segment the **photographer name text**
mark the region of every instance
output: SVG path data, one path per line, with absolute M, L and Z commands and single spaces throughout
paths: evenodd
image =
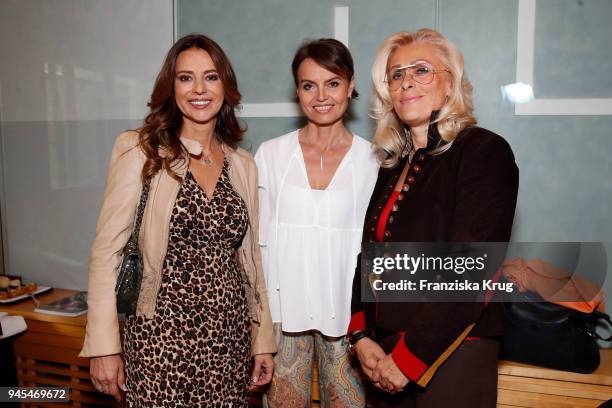
M 483 280 L 480 282 L 474 282 L 466 280 L 457 280 L 450 282 L 432 282 L 425 280 L 420 280 L 417 282 L 403 279 L 396 282 L 385 282 L 381 279 L 377 279 L 372 282 L 372 286 L 375 291 L 464 291 L 468 292 L 477 291 L 503 291 L 509 293 L 514 292 L 514 287 L 512 282 L 496 282 L 492 280 Z

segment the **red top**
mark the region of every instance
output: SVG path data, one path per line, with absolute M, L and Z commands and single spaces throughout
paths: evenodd
M 384 232 L 392 209 L 396 201 L 400 191 L 393 191 L 393 192 L 381 214 L 377 227 L 376 236 L 377 240 L 381 242 L 384 240 Z

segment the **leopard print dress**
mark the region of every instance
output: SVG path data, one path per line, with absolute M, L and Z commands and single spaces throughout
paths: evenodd
M 242 240 L 248 226 L 248 213 L 244 202 L 230 184 L 228 162 L 226 158 L 212 198 L 208 198 L 188 170 L 177 197 L 170 221 L 169 241 L 163 269 L 161 286 L 157 299 L 154 319 L 146 319 L 142 316 L 130 316 L 127 321 L 124 340 L 127 381 L 127 404 L 132 407 L 247 407 L 247 399 L 250 363 L 250 322 L 242 275 L 235 261 L 235 250 Z

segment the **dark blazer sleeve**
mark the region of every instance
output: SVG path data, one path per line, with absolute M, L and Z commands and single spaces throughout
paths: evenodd
M 506 141 L 499 136 L 483 130 L 487 136 L 473 135 L 468 135 L 463 151 L 459 165 L 456 199 L 456 204 L 450 236 L 450 242 L 509 242 L 517 198 L 519 177 L 512 150 Z
M 357 258 L 357 262 L 353 282 L 351 304 L 351 317 L 347 331 L 347 335 L 353 332 L 366 329 L 364 308 L 361 297 L 361 252 Z
M 456 141 L 456 148 L 461 150 L 457 157 L 457 180 L 455 194 L 455 203 L 448 242 L 507 242 L 510 238 L 516 203 L 518 188 L 518 171 L 511 148 L 503 138 L 483 129 L 478 131 L 468 133 L 464 139 Z M 456 350 L 469 334 L 482 314 L 486 304 L 475 303 L 425 303 L 412 305 L 411 312 L 417 312 L 404 333 L 399 333 L 400 337 L 391 353 L 395 363 L 408 378 L 422 386 L 426 386 L 438 368 Z M 437 330 L 430 330 L 434 324 Z

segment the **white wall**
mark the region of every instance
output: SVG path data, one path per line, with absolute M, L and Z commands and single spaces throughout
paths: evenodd
M 146 105 L 156 75 L 173 40 L 173 0 L 3 0 L 0 4 L 0 109 L 1 159 L 3 176 L 2 207 L 6 273 L 22 275 L 26 279 L 53 286 L 81 289 L 87 286 L 87 260 L 101 203 L 110 151 L 114 138 L 125 129 L 138 126 L 147 111 Z

